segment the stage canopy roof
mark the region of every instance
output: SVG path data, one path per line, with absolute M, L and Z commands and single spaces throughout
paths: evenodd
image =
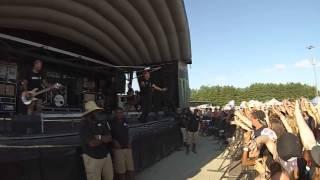
M 86 48 L 103 59 L 99 60 L 116 65 L 136 65 L 159 64 L 176 61 L 183 61 L 187 63 L 191 63 L 191 50 L 189 29 L 183 0 L 0 0 L 0 28 L 4 28 L 9 32 L 13 30 L 33 32 L 23 38 L 28 40 L 37 33 L 66 40 Z M 53 47 L 60 48 L 63 46 L 57 42 Z M 50 42 L 41 42 L 45 44 Z

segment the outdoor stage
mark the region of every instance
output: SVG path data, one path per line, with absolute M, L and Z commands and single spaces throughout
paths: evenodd
M 13 180 L 22 178 L 36 180 L 56 180 L 85 179 L 85 177 L 81 155 L 80 140 L 78 132 L 64 133 L 52 133 L 46 134 L 24 135 L 8 137 L 0 137 L 0 170 L 2 180 Z M 134 161 L 136 170 L 140 171 L 160 160 L 168 155 L 182 144 L 181 139 L 180 131 L 173 116 L 163 114 L 156 117 L 155 121 L 144 124 L 134 122 L 130 123 L 130 128 L 129 132 L 132 140 L 132 145 Z

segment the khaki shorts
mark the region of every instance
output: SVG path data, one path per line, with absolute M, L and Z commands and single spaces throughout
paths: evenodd
M 183 139 L 183 142 L 187 143 L 188 141 L 188 133 L 186 129 L 187 128 L 181 128 L 182 135 Z
M 87 179 L 88 180 L 113 180 L 113 176 L 114 176 L 113 172 L 113 168 L 112 161 L 110 154 L 105 158 L 101 159 L 96 159 L 89 156 L 85 154 L 82 155 L 86 173 Z
M 196 140 L 197 132 L 192 132 L 188 131 L 188 144 L 195 144 L 196 142 Z
M 124 174 L 128 171 L 134 171 L 134 164 L 132 154 L 132 150 L 130 149 L 114 149 L 113 152 L 114 164 L 115 172 L 118 174 Z

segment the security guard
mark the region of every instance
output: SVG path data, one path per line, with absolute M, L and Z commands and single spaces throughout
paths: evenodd
M 85 109 L 86 111 L 83 115 L 83 119 L 80 126 L 80 134 L 81 142 L 83 153 L 82 157 L 83 157 L 84 164 L 87 177 L 88 180 L 113 180 L 113 166 L 111 157 L 110 153 L 111 153 L 112 140 L 110 127 L 107 121 L 107 116 L 102 112 L 102 108 L 98 107 L 94 101 L 90 101 L 85 104 Z

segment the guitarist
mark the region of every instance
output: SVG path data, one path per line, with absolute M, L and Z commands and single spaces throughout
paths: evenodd
M 44 78 L 42 71 L 43 66 L 43 62 L 40 60 L 36 60 L 33 62 L 33 66 L 31 70 L 32 71 L 27 72 L 25 79 L 22 82 L 23 90 L 26 91 L 30 91 L 36 88 L 38 89 L 38 91 L 45 87 L 48 87 L 48 85 L 45 79 Z M 42 102 L 41 95 L 40 95 L 36 97 L 39 99 L 37 100 L 32 102 L 27 108 L 27 113 L 28 115 L 32 115 L 34 113 L 41 113 L 41 108 Z

